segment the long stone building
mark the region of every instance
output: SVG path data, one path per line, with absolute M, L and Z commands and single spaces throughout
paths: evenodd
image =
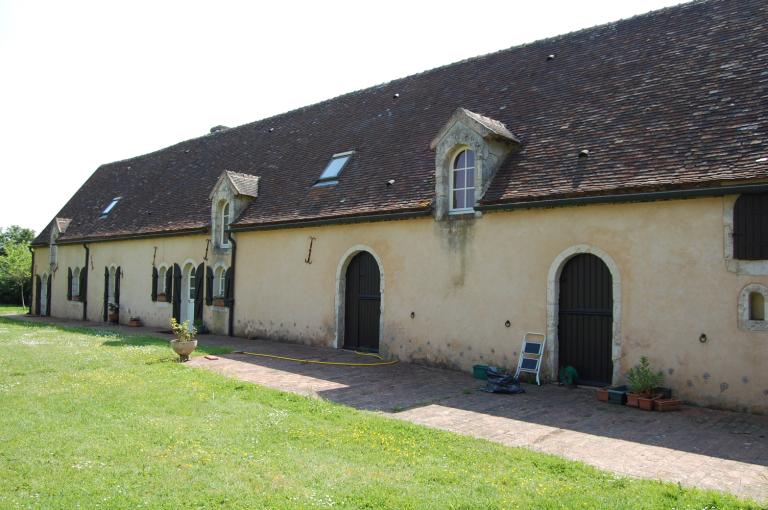
M 144 324 L 166 329 L 169 317 L 202 322 L 215 333 L 377 351 L 404 360 L 470 371 L 475 363 L 515 368 L 525 332 L 547 334 L 543 376 L 554 380 L 561 366 L 575 366 L 583 384 L 605 385 L 622 382 L 627 371 L 645 354 L 677 393 L 692 403 L 758 412 L 768 412 L 768 320 L 768 4 L 761 0 L 703 0 L 459 62 L 235 128 L 216 127 L 207 135 L 148 154 L 100 166 L 34 241 L 34 314 L 95 321 L 140 319 Z

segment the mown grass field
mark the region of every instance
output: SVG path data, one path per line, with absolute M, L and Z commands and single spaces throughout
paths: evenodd
M 23 307 L 16 305 L 10 305 L 0 304 L 0 315 L 8 315 L 23 314 L 27 313 L 29 309 L 27 307 Z
M 121 337 L 114 333 L 51 327 L 0 319 L 0 508 L 31 508 L 52 509 L 97 508 L 417 509 L 579 509 L 694 509 L 759 508 L 754 504 L 718 493 L 684 489 L 672 484 L 626 479 L 572 461 L 425 428 L 323 401 L 275 391 L 178 364 L 166 343 L 149 337 Z

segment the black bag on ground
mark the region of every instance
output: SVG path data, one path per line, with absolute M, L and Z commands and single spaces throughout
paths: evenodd
M 501 370 L 495 367 L 488 367 L 486 371 L 487 381 L 487 385 L 481 390 L 490 393 L 494 393 L 513 394 L 524 393 L 525 391 L 519 384 L 517 379 L 514 375 L 508 374 Z

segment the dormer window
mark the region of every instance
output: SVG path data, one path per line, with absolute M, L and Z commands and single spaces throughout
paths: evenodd
M 229 202 L 223 202 L 221 206 L 221 223 L 219 244 L 223 247 L 229 247 L 229 242 L 226 231 L 229 226 L 230 222 L 230 206 Z
M 101 213 L 100 215 L 100 219 L 106 218 L 109 214 L 114 208 L 121 199 L 123 197 L 116 197 L 112 199 L 112 200 L 104 209 Z
M 316 181 L 315 186 L 328 186 L 337 184 L 339 175 L 354 153 L 354 150 L 342 153 L 334 154 L 318 180 Z
M 455 157 L 452 168 L 451 183 L 451 198 L 450 211 L 453 213 L 473 211 L 475 203 L 475 152 L 470 149 L 464 149 Z

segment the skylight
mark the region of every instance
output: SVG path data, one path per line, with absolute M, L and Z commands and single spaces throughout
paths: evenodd
M 102 212 L 100 216 L 100 218 L 106 218 L 111 211 L 117 204 L 121 199 L 123 197 L 116 197 L 112 199 L 112 200 L 105 208 Z
M 340 173 L 350 159 L 354 152 L 350 151 L 348 152 L 334 154 L 318 180 L 317 180 L 316 185 L 330 185 L 338 183 L 338 177 Z

